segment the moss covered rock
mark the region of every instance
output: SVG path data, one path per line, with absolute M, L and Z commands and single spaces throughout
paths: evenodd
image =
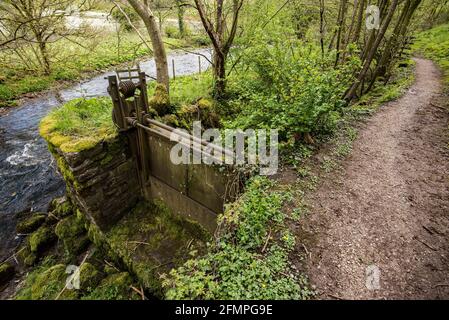
M 94 289 L 91 293 L 82 299 L 89 300 L 123 300 L 138 299 L 138 297 L 131 288 L 133 282 L 131 277 L 128 272 L 123 272 L 110 275 L 103 280 L 98 287 Z
M 38 230 L 31 234 L 28 240 L 30 248 L 32 253 L 40 254 L 41 253 L 46 249 L 56 240 L 56 236 L 53 229 L 47 226 L 43 226 L 38 229 Z
M 29 243 L 28 242 L 25 246 L 20 249 L 19 250 L 17 256 L 19 262 L 25 266 L 29 267 L 34 265 L 38 259 L 37 254 L 32 252 L 31 251 Z
M 40 135 L 53 146 L 67 153 L 75 153 L 91 149 L 101 142 L 117 135 L 117 131 L 111 119 L 112 104 L 110 98 L 100 98 L 86 99 L 82 98 L 73 100 L 68 102 L 60 108 L 54 110 L 41 121 L 40 126 Z
M 89 239 L 86 232 L 83 219 L 77 215 L 72 215 L 62 220 L 56 225 L 55 232 L 58 238 L 62 241 L 67 255 L 72 256 L 76 255 L 84 251 L 90 243 Z
M 95 266 L 90 263 L 84 263 L 80 268 L 80 289 L 84 291 L 85 292 L 90 292 L 95 289 L 98 284 L 99 284 L 103 277 L 103 275 Z
M 153 97 L 151 98 L 149 102 L 149 106 L 157 112 L 159 116 L 163 116 L 169 113 L 171 108 L 169 95 L 166 87 L 162 84 L 157 84 L 155 90 Z
M 197 105 L 200 110 L 211 110 L 213 107 L 213 102 L 210 100 L 205 98 L 201 98 L 197 101 Z
M 3 286 L 13 278 L 15 273 L 15 269 L 14 266 L 7 262 L 0 265 L 0 288 Z
M 22 234 L 27 234 L 31 233 L 35 231 L 41 226 L 43 225 L 46 219 L 47 215 L 42 213 L 36 213 L 38 214 L 34 214 L 29 218 L 18 223 L 16 229 L 17 233 Z
M 195 104 L 189 105 L 185 105 L 181 107 L 177 114 L 179 123 L 180 126 L 190 130 L 194 121 L 201 121 L 203 126 L 206 128 L 220 128 L 220 120 L 218 115 L 215 111 L 214 104 L 211 100 L 204 98 L 200 98 Z
M 60 300 L 70 300 L 78 298 L 78 293 L 76 290 L 72 290 L 64 289 L 68 275 L 66 272 L 66 266 L 62 264 L 58 264 L 49 268 L 45 271 L 37 276 L 31 287 L 31 300 L 53 300 L 57 298 Z
M 57 198 L 52 200 L 49 207 L 49 211 L 58 218 L 62 219 L 72 214 L 73 214 L 73 206 L 69 200 L 65 197 L 60 197 L 62 198 Z
M 168 114 L 170 115 L 165 115 L 165 116 L 161 118 L 161 122 L 162 122 L 168 125 L 177 128 L 175 127 L 179 127 L 179 122 L 177 116 L 173 114 Z

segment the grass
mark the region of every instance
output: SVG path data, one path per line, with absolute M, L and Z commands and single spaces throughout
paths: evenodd
M 382 82 L 376 83 L 372 90 L 368 93 L 364 95 L 350 107 L 350 112 L 361 113 L 369 113 L 375 110 L 386 102 L 392 101 L 402 96 L 405 91 L 412 85 L 415 79 L 414 74 L 414 69 L 415 63 L 412 59 L 408 59 L 401 62 L 404 66 L 400 67 L 396 66 L 392 73 L 393 75 L 388 84 L 386 85 Z
M 449 86 L 449 24 L 445 24 L 423 32 L 417 35 L 417 39 L 414 45 L 413 44 L 413 49 L 427 58 L 431 59 L 437 63 L 444 72 L 446 86 Z
M 184 76 L 179 77 L 170 80 L 170 101 L 172 105 L 177 106 L 189 105 L 195 102 L 201 98 L 211 98 L 212 83 L 213 81 L 211 72 L 208 71 L 201 74 Z M 149 84 L 149 96 L 153 96 L 156 85 L 154 81 Z
M 54 110 L 40 122 L 40 134 L 52 145 L 59 148 L 64 152 L 77 152 L 92 148 L 100 142 L 116 136 L 117 131 L 111 119 L 112 103 L 109 98 L 99 98 L 87 99 L 81 98 L 70 101 L 61 107 Z

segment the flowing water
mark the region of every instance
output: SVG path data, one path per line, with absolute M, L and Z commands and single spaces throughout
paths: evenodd
M 56 170 L 56 165 L 47 148 L 46 142 L 39 136 L 38 127 L 40 121 L 49 111 L 67 101 L 81 97 L 107 96 L 107 82 L 104 78 L 115 73 L 107 72 L 70 88 L 46 94 L 40 97 L 28 100 L 21 106 L 13 110 L 8 114 L 0 118 L 0 261 L 12 251 L 20 241 L 15 232 L 17 213 L 30 210 L 35 212 L 45 211 L 51 199 L 64 194 L 65 190 L 64 182 Z M 175 72 L 177 76 L 193 74 L 198 72 L 199 68 L 198 54 L 184 53 L 171 53 L 168 58 L 170 63 L 175 62 Z M 140 64 L 142 70 L 151 76 L 155 76 L 155 61 L 151 59 Z M 210 58 L 211 54 L 207 48 L 194 51 Z M 210 65 L 205 58 L 201 56 L 201 64 L 204 71 Z

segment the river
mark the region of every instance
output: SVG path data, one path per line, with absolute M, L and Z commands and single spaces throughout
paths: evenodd
M 39 135 L 38 128 L 40 120 L 53 109 L 70 100 L 81 97 L 90 97 L 107 96 L 107 82 L 104 78 L 115 73 L 111 71 L 82 82 L 69 88 L 47 93 L 39 97 L 27 100 L 21 105 L 0 118 L 0 261 L 12 253 L 11 251 L 21 242 L 15 231 L 18 213 L 28 209 L 37 212 L 46 210 L 48 204 L 52 199 L 65 193 L 65 184 L 56 169 L 56 165 L 47 148 L 47 144 Z M 198 55 L 193 53 L 173 52 L 168 57 L 169 63 L 175 62 L 175 72 L 177 76 L 193 74 L 198 72 Z M 153 58 L 140 63 L 141 70 L 151 76 L 155 77 L 155 64 Z M 211 53 L 209 49 L 199 49 L 192 52 L 203 54 L 210 59 Z M 205 58 L 201 56 L 201 64 L 204 71 L 210 65 Z M 170 64 L 170 74 L 172 69 Z

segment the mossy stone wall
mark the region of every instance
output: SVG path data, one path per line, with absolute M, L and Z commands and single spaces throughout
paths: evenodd
M 87 214 L 88 218 L 102 230 L 107 230 L 134 207 L 141 197 L 141 192 L 135 160 L 129 148 L 128 142 L 125 136 L 120 135 L 101 142 L 89 149 L 76 152 L 65 152 L 48 142 L 50 150 L 57 161 L 58 167 L 66 182 L 68 195 L 77 207 Z

